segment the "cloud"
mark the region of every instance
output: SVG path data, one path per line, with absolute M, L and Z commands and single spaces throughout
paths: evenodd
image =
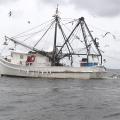
M 120 9 L 119 4 L 120 6 L 120 0 L 40 0 L 43 1 L 45 3 L 47 3 L 51 5 L 60 4 L 61 6 L 61 4 L 66 6 L 67 5 L 74 5 L 77 10 L 85 10 L 89 12 L 91 14 L 99 16 L 108 17 L 116 16 L 120 14 Z
M 58 2 L 55 0 L 42 0 L 43 2 L 52 4 L 56 4 Z
M 65 3 L 68 3 L 66 2 L 70 0 L 42 0 L 40 1 L 38 0 L 39 2 L 43 1 L 41 2 L 47 3 L 53 5 L 57 5 L 58 4 L 63 5 L 64 4 L 65 6 Z
M 78 10 L 84 10 L 89 12 L 90 14 L 104 17 L 111 17 L 115 16 L 120 15 L 120 9 L 119 4 L 120 6 L 120 0 L 33 0 L 39 2 L 39 3 L 43 2 L 43 3 L 55 6 L 55 5 L 60 4 L 58 5 L 63 5 L 67 7 L 67 5 L 71 5 L 76 6 L 74 7 Z M 0 0 L 0 5 L 3 5 L 16 2 L 21 0 Z
M 19 0 L 0 0 L 0 4 L 5 4 L 18 1 Z
M 69 3 L 73 4 L 77 9 L 83 9 L 87 11 L 92 14 L 100 16 L 109 17 L 116 16 L 120 14 L 120 9 L 119 4 L 120 6 L 120 0 L 69 0 Z

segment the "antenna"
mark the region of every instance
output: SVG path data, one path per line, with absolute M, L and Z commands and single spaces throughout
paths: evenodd
M 56 14 L 58 14 L 58 9 L 59 5 L 57 3 Z
M 58 9 L 59 5 L 57 4 L 56 10 L 54 15 L 53 16 L 54 18 L 59 17 L 58 14 L 59 13 Z
M 54 17 L 55 19 L 55 27 L 54 40 L 53 52 L 52 59 L 53 57 L 52 64 L 54 67 L 56 60 L 56 50 L 57 46 L 56 48 L 57 35 L 57 31 L 58 27 L 57 29 L 58 25 L 58 20 L 59 22 L 58 17 L 59 19 L 58 12 L 58 5 L 57 3 L 56 13 Z

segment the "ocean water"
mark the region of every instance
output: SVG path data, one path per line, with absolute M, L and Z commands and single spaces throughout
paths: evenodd
M 110 70 L 110 72 L 108 75 L 108 79 L 96 80 L 90 80 L 66 79 L 68 80 L 62 79 L 42 79 L 26 78 L 6 77 L 1 77 L 0 80 L 0 120 L 120 120 L 120 81 L 119 76 L 120 74 L 120 70 Z

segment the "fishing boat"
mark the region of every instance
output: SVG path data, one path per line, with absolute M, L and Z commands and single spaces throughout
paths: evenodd
M 103 78 L 106 72 L 106 70 L 103 64 L 103 60 L 102 56 L 101 51 L 99 48 L 99 43 L 96 38 L 93 37 L 91 32 L 86 23 L 84 17 L 81 17 L 68 22 L 68 23 L 61 23 L 62 19 L 59 15 L 58 7 L 57 6 L 56 12 L 52 19 L 50 24 L 47 28 L 47 29 L 42 28 L 42 30 L 36 31 L 34 33 L 32 32 L 28 34 L 27 31 L 21 33 L 13 37 L 11 37 L 5 36 L 5 40 L 4 45 L 5 45 L 9 46 L 8 42 L 12 42 L 15 46 L 16 47 L 18 45 L 28 49 L 30 51 L 26 52 L 22 51 L 23 52 L 17 52 L 17 51 L 13 49 L 9 49 L 11 53 L 10 54 L 10 55 L 5 57 L 1 56 L 0 57 L 0 72 L 1 76 L 12 76 L 25 77 L 46 78 L 69 78 L 86 79 L 90 79 Z M 25 43 L 26 40 L 39 33 L 40 33 L 39 40 L 35 40 L 37 37 L 32 38 L 33 42 L 29 43 L 29 45 L 27 44 L 28 42 Z M 73 26 L 70 30 L 68 27 L 69 31 L 69 32 L 63 30 L 63 26 L 67 25 L 69 23 Z M 43 49 L 43 45 L 44 46 L 48 49 L 49 44 L 53 44 L 52 50 L 47 50 Z M 18 40 L 18 38 L 20 38 L 24 37 L 27 36 L 23 41 Z M 50 40 L 47 42 L 43 41 L 43 40 L 46 35 L 47 35 L 46 39 Z M 49 30 L 53 30 L 48 35 L 47 34 Z M 44 24 L 40 25 L 38 26 L 40 27 Z M 77 65 L 75 62 L 73 61 L 77 61 Z M 52 32 L 53 34 L 53 40 L 52 37 Z M 61 34 L 61 38 L 59 34 Z M 49 41 L 52 40 L 52 42 Z M 47 24 L 49 23 L 48 21 Z

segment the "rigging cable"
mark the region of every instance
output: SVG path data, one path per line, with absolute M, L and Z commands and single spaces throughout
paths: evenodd
M 66 26 L 64 26 L 66 25 L 62 23 L 62 24 L 67 30 L 71 32 L 71 30 Z M 78 40 L 84 44 L 82 40 L 78 39 Z M 77 36 L 74 34 L 73 35 L 75 38 L 75 40 Z
M 36 32 L 29 33 L 29 34 L 16 37 L 11 37 L 14 38 L 20 38 L 32 35 L 42 32 L 46 27 L 46 25 L 44 28 Z M 48 25 L 47 24 L 47 26 L 48 26 Z
M 53 21 L 49 27 L 42 36 L 33 47 L 34 49 L 36 47 L 38 43 L 39 43 L 49 30 L 51 28 L 55 21 Z
M 45 22 L 32 28 L 23 32 L 20 33 L 12 37 L 15 38 L 20 35 L 28 32 L 33 30 L 34 29 L 35 29 L 42 26 L 43 25 L 54 20 L 55 19 L 51 19 L 51 20 Z
M 32 35 L 28 37 L 23 40 L 22 42 L 24 42 L 30 38 L 43 31 L 46 26 L 43 28 L 43 29 L 38 31 L 31 34 Z M 30 34 L 29 33 L 29 35 L 30 35 Z

